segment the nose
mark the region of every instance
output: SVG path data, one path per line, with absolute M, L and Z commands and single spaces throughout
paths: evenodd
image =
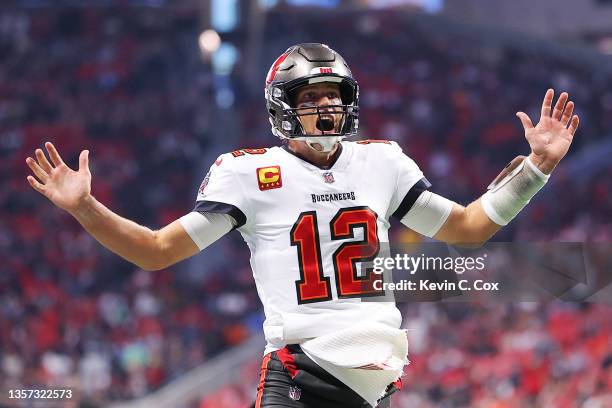
M 328 95 L 321 95 L 318 101 L 320 105 L 329 105 L 331 101 Z
M 334 109 L 327 106 L 333 105 L 331 100 L 328 95 L 322 95 L 317 102 L 317 106 L 321 107 L 320 111 L 323 112 L 333 112 Z

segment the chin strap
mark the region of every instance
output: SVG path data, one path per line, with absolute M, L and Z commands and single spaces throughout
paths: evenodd
M 335 136 L 333 137 L 316 137 L 310 138 L 306 137 L 304 139 L 309 147 L 314 150 L 318 152 L 331 152 L 337 143 L 338 143 L 342 140 L 342 136 Z M 314 146 L 318 144 L 321 148 L 321 151 Z

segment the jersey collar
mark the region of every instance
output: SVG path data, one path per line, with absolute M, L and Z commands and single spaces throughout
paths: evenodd
M 347 152 L 344 152 L 345 148 L 341 142 L 337 149 L 331 162 L 328 166 L 323 167 L 316 164 L 299 154 L 290 150 L 286 144 L 282 145 L 281 148 L 286 152 L 292 155 L 308 166 L 314 167 L 321 170 L 330 170 L 334 169 L 336 170 L 344 167 L 346 163 Z

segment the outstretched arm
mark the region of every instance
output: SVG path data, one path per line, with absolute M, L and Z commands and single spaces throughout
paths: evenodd
M 113 212 L 90 195 L 71 213 L 84 228 L 88 232 L 98 241 L 108 249 L 130 262 L 145 270 L 157 270 L 165 268 L 191 256 L 195 255 L 199 251 L 196 245 L 177 220 L 158 230 L 152 230 L 120 216 Z
M 53 144 L 47 142 L 45 146 L 51 160 L 51 163 L 40 148 L 35 151 L 35 159 L 28 157 L 26 161 L 36 178 L 30 175 L 26 179 L 34 189 L 49 199 L 52 203 L 68 212 L 97 240 L 108 249 L 145 270 L 155 270 L 164 268 L 197 253 L 199 249 L 187 233 L 178 220 L 157 231 L 147 228 L 116 214 L 95 199 L 91 194 L 91 175 L 89 167 L 87 150 L 82 151 L 79 157 L 79 170 L 75 171 L 69 168 L 63 161 Z
M 566 92 L 561 94 L 554 108 L 552 106 L 554 91 L 550 88 L 544 96 L 539 123 L 534 127 L 528 115 L 522 112 L 516 113 L 524 126 L 525 136 L 531 149 L 528 159 L 520 156 L 513 160 L 494 181 L 486 194 L 466 207 L 455 203 L 446 221 L 435 236 L 436 239 L 453 244 L 481 244 L 485 242 L 512 219 L 529 201 L 534 194 L 543 186 L 550 174 L 567 153 L 579 124 L 579 116 L 573 115 L 574 103 L 570 101 Z
M 437 240 L 453 245 L 469 245 L 480 246 L 494 235 L 502 226 L 495 223 L 487 216 L 483 209 L 480 198 L 465 207 L 456 203 L 453 204 L 452 209 L 446 221 L 434 237 Z

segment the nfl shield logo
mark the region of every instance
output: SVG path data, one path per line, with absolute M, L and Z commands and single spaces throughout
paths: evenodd
M 295 387 L 291 386 L 289 390 L 289 397 L 292 399 L 296 401 L 300 399 L 301 395 L 301 390 L 299 387 Z
M 333 183 L 335 180 L 332 172 L 327 172 L 323 173 L 324 182 L 329 183 Z

